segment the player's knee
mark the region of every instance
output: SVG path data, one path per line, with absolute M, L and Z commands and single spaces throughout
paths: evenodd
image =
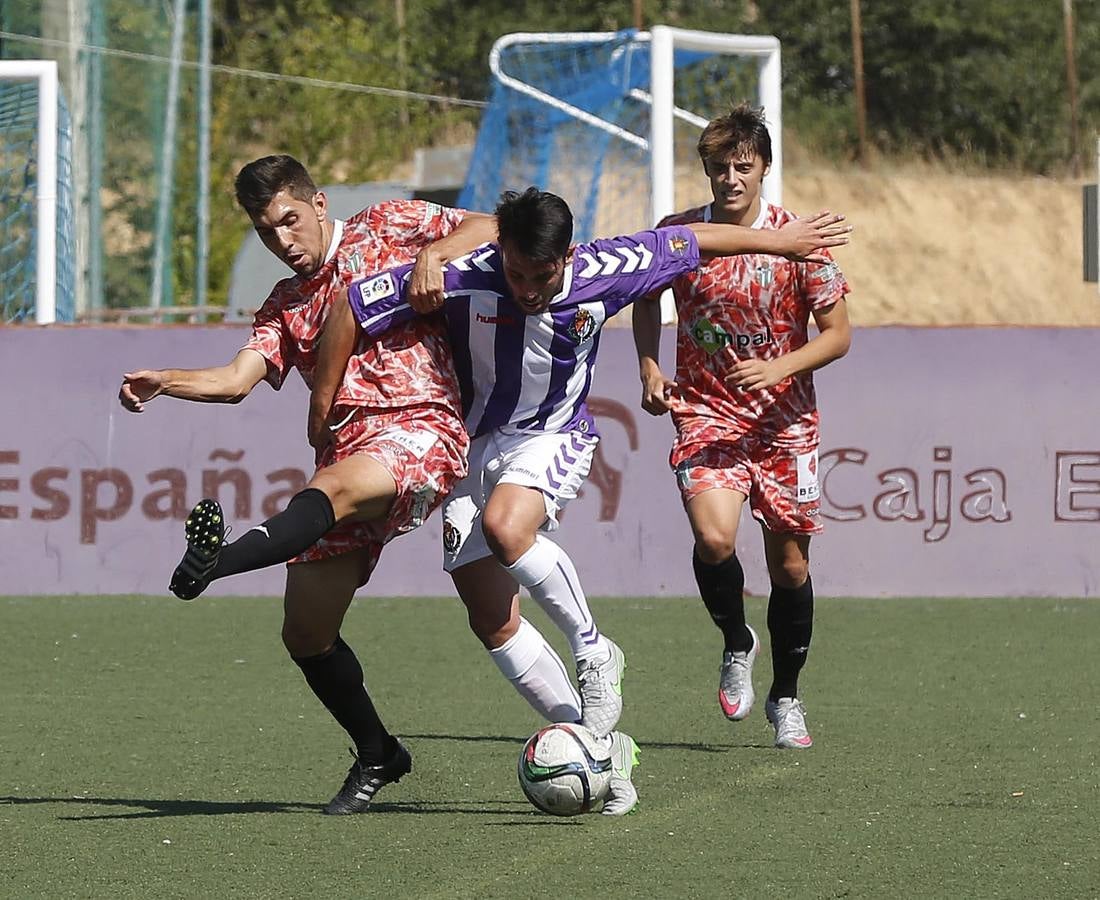
M 482 527 L 486 542 L 495 557 L 506 565 L 513 565 L 531 545 L 533 536 L 520 527 L 508 510 L 498 511 L 490 507 L 485 512 L 482 518 Z
M 336 638 L 336 634 L 330 634 L 301 622 L 284 621 L 282 629 L 282 640 L 284 646 L 291 657 L 298 658 L 313 656 L 323 653 L 332 645 Z
M 702 563 L 716 565 L 730 558 L 735 553 L 735 536 L 724 533 L 719 529 L 704 530 L 697 535 L 695 546 L 695 553 Z
M 783 559 L 769 567 L 769 574 L 772 582 L 781 588 L 794 589 L 803 585 L 809 576 L 809 561 L 803 557 L 794 556 Z
M 518 629 L 520 620 L 518 613 L 511 614 L 509 610 L 467 604 L 467 612 L 470 629 L 487 649 L 494 649 L 501 646 L 514 636 Z
M 336 521 L 340 521 L 353 516 L 366 519 L 375 519 L 385 517 L 392 505 L 394 497 L 391 484 L 378 483 L 355 477 L 355 473 L 342 472 L 338 473 L 325 468 L 314 475 L 308 486 L 324 493 L 331 503 Z
M 335 477 L 323 469 L 314 475 L 306 487 L 322 492 L 327 497 L 333 508 L 333 512 L 337 520 L 341 518 L 347 503 L 349 493 L 339 478 Z

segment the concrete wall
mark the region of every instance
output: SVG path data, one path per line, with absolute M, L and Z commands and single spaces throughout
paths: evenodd
M 1100 329 L 895 329 L 860 329 L 848 357 L 817 376 L 824 423 L 821 465 L 826 533 L 813 544 L 813 572 L 820 595 L 899 596 L 1095 595 L 1100 592 Z M 311 472 L 311 454 L 304 440 L 306 391 L 296 377 L 278 394 L 262 384 L 239 406 L 199 405 L 158 398 L 140 415 L 127 414 L 116 402 L 123 371 L 167 366 L 196 367 L 226 362 L 248 336 L 246 327 L 0 329 L 0 594 L 163 592 L 182 549 L 182 518 L 201 495 L 218 494 L 238 532 L 281 506 Z M 666 461 L 672 425 L 642 413 L 630 333 L 615 329 L 605 332 L 593 398 L 604 437 L 598 466 L 581 499 L 567 509 L 561 535 L 592 595 L 693 595 L 689 532 Z M 435 515 L 424 528 L 389 545 L 369 592 L 384 595 L 450 594 L 448 581 L 438 568 L 440 520 Z M 746 518 L 738 542 L 752 592 L 767 591 L 758 528 Z M 214 587 L 218 593 L 273 594 L 281 592 L 282 568 L 230 578 Z M 665 331 L 666 357 L 672 357 L 673 334 Z

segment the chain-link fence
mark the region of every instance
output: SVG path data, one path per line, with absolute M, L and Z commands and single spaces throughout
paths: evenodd
M 324 16 L 318 3 L 268 4 L 261 11 L 223 4 L 215 14 L 207 0 L 0 0 L 0 59 L 57 59 L 73 131 L 72 183 L 79 250 L 74 248 L 76 320 L 146 319 L 160 321 L 193 320 L 222 315 L 231 263 L 249 224 L 233 203 L 232 179 L 238 168 L 254 156 L 287 151 L 304 160 L 319 183 L 369 180 L 393 175 L 394 166 L 434 136 L 472 135 L 479 103 L 457 103 L 417 88 L 415 66 L 407 64 L 404 48 L 394 39 L 393 5 L 376 4 L 353 25 Z M 404 82 L 410 90 L 369 87 Z M 6 317 L 8 322 L 25 318 L 26 310 Z

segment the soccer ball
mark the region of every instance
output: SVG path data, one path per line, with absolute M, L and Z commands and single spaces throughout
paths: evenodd
M 521 752 L 518 763 L 519 783 L 528 800 L 537 808 L 552 815 L 571 816 L 599 810 L 608 796 L 612 767 L 610 747 L 582 725 L 559 723 L 542 728 L 528 739 Z

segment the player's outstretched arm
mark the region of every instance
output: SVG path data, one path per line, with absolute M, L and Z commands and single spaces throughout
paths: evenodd
M 661 329 L 660 294 L 656 293 L 635 302 L 633 307 L 632 322 L 635 346 L 638 355 L 642 388 L 642 408 L 651 415 L 658 416 L 668 413 L 671 408 L 671 397 L 676 384 L 664 376 L 658 364 Z
M 307 434 L 310 445 L 320 450 L 330 438 L 327 422 L 336 394 L 342 382 L 358 336 L 358 332 L 347 296 L 347 288 L 341 287 L 335 295 L 321 336 L 310 401 Z
M 425 247 L 417 257 L 410 277 L 406 298 L 414 310 L 419 313 L 428 313 L 440 308 L 444 301 L 444 285 L 442 269 L 445 264 L 472 251 L 480 245 L 497 240 L 497 225 L 495 216 L 478 213 L 467 213 L 459 225 L 449 235 Z
M 261 354 L 249 349 L 239 351 L 230 363 L 224 366 L 194 370 L 174 369 L 152 370 L 138 370 L 124 374 L 118 400 L 126 410 L 139 413 L 144 410 L 144 404 L 161 395 L 199 402 L 235 403 L 243 400 L 266 374 L 266 362 Z
M 819 250 L 848 244 L 852 227 L 846 224 L 843 215 L 823 211 L 807 218 L 795 219 L 778 229 L 755 229 L 736 225 L 713 223 L 693 223 L 686 226 L 694 232 L 699 243 L 700 255 L 706 259 L 723 256 L 751 253 L 762 253 L 783 256 L 793 260 L 820 263 L 829 261 Z

